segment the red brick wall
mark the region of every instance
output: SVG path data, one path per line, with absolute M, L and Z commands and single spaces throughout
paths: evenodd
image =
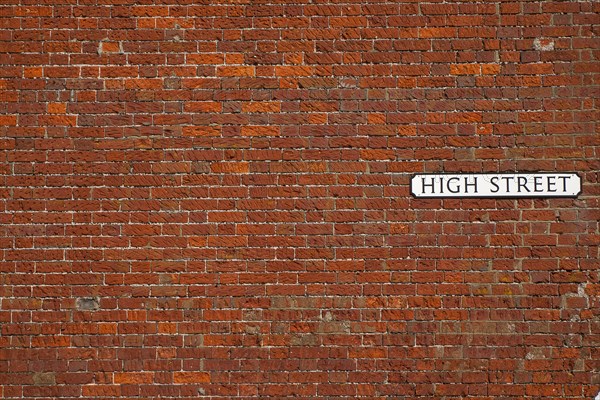
M 54 1 L 4 0 L 0 10 L 0 398 L 106 398 L 507 399 L 591 399 L 600 391 L 599 230 L 600 166 L 598 1 L 290 1 L 286 2 L 165 0 L 131 3 L 109 0 Z M 580 173 L 584 190 L 578 199 L 466 200 L 427 200 L 411 198 L 408 185 L 411 173 L 448 172 L 560 171 Z

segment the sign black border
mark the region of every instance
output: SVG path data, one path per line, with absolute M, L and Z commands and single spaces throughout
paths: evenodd
M 542 199 L 555 198 L 577 198 L 583 192 L 583 180 L 578 172 L 539 172 L 527 171 L 525 172 L 503 172 L 499 173 L 491 172 L 444 172 L 438 173 L 434 172 L 426 173 L 414 173 L 411 175 L 409 183 L 411 196 L 416 199 L 436 199 L 440 200 L 449 199 L 499 199 L 504 200 L 533 199 L 538 198 Z M 512 196 L 465 196 L 461 195 L 455 196 L 417 196 L 413 190 L 413 180 L 416 176 L 427 175 L 526 175 L 524 174 L 541 175 L 549 175 L 566 174 L 575 175 L 580 179 L 579 191 L 573 195 L 559 195 L 555 196 L 551 195 L 534 195 Z

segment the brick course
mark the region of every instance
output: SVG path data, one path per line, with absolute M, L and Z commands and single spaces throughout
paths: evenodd
M 130 2 L 97 0 L 50 2 L 9 0 L 0 6 L 0 397 L 5 399 L 154 398 L 246 399 L 267 398 L 330 399 L 593 399 L 600 390 L 600 166 L 598 1 L 276 1 L 271 2 L 170 0 Z M 584 190 L 578 199 L 415 199 L 409 193 L 410 174 L 421 172 L 507 172 L 548 171 L 579 172 Z

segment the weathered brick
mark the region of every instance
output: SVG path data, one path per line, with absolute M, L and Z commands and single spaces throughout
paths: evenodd
M 207 383 L 211 381 L 209 373 L 203 372 L 175 372 L 173 380 L 174 383 Z
M 0 398 L 287 398 L 568 399 L 593 399 L 598 393 L 598 234 L 598 41 L 593 35 L 599 7 L 596 2 L 390 2 L 196 2 L 174 0 L 164 3 L 103 5 L 20 2 L 0 8 L 0 194 Z M 579 198 L 467 199 L 421 199 L 411 196 L 409 182 L 416 172 L 578 172 L 584 185 Z
M 114 383 L 121 384 L 137 384 L 152 383 L 153 379 L 153 373 L 147 372 L 122 372 L 114 374 Z
M 217 173 L 249 173 L 249 166 L 248 162 L 223 162 L 221 163 L 216 163 L 211 165 L 211 171 Z

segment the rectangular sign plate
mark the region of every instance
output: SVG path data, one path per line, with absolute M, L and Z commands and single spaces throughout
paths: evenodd
M 537 197 L 577 197 L 581 191 L 581 178 L 575 173 L 491 173 L 473 174 L 469 173 L 443 174 L 417 174 L 412 177 L 410 186 L 412 196 L 419 198 L 514 198 Z

